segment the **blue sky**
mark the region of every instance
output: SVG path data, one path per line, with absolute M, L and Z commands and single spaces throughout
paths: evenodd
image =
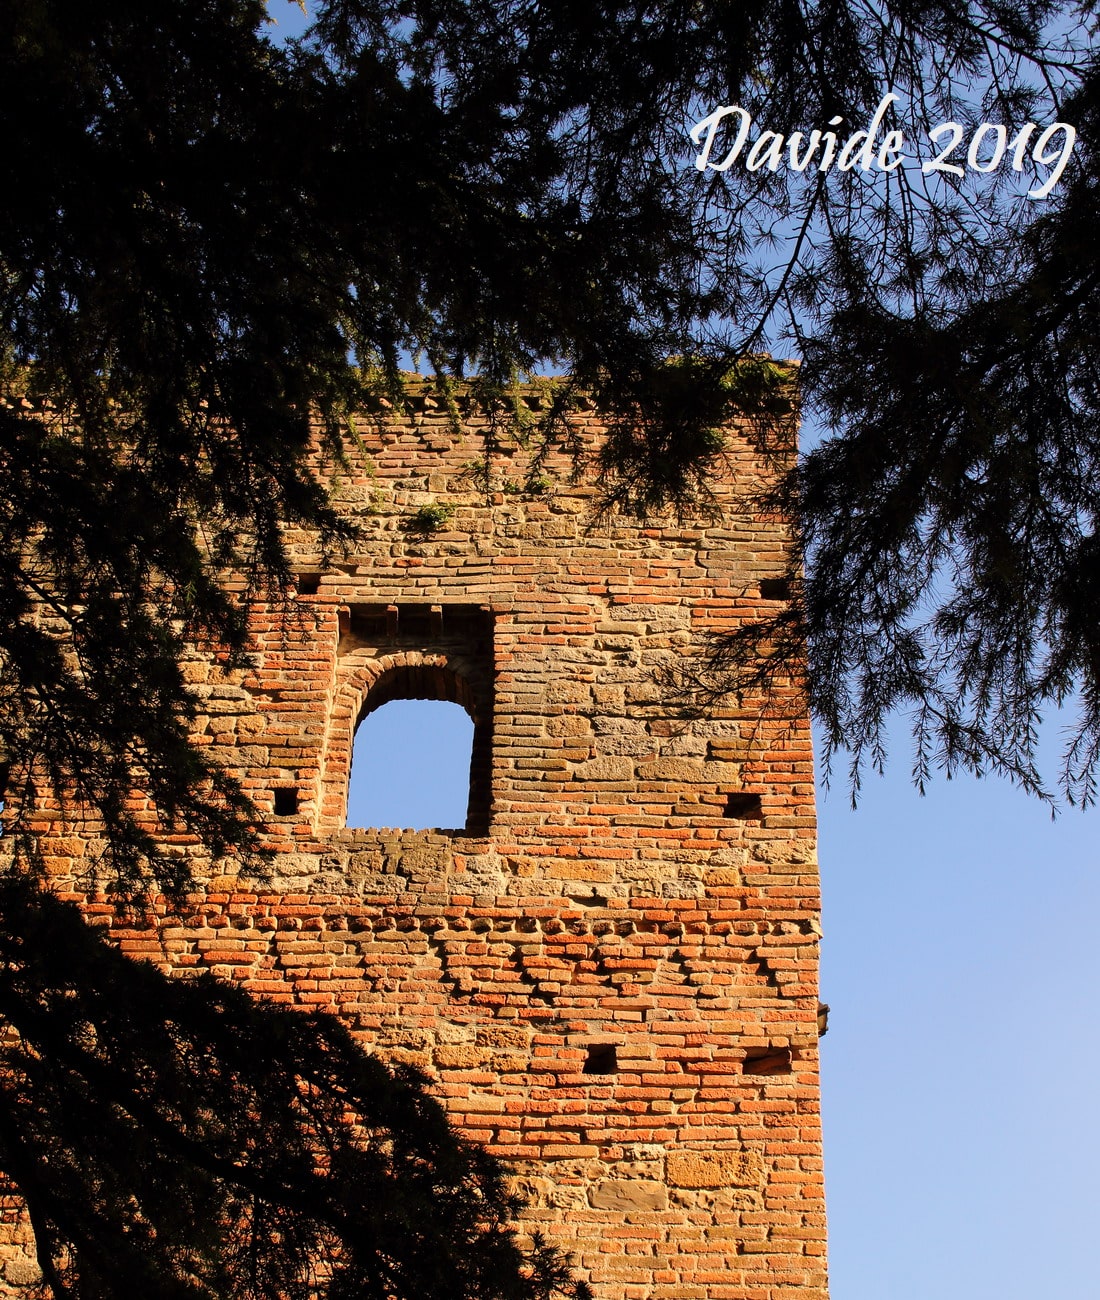
M 833 1300 L 1089 1300 L 1097 1295 L 1095 1265 L 1100 1127 L 1095 1101 L 1100 1070 L 1097 923 L 1100 912 L 1100 844 L 1098 812 L 1068 810 L 1052 823 L 1048 810 L 998 779 L 937 780 L 923 799 L 907 782 L 905 754 L 899 749 L 885 779 L 869 779 L 855 813 L 839 788 L 819 803 L 819 834 L 824 896 L 823 994 L 834 1010 L 821 1053 Z

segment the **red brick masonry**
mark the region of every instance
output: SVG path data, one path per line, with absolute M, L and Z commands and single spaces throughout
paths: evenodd
M 231 874 L 211 878 L 189 914 L 148 929 L 113 921 L 124 950 L 175 970 L 206 968 L 268 997 L 335 1010 L 383 1057 L 420 1064 L 460 1128 L 508 1159 L 532 1200 L 530 1223 L 571 1251 L 599 1300 L 823 1300 L 826 1295 L 817 1041 L 818 886 L 809 726 L 789 685 L 683 722 L 658 677 L 700 644 L 699 637 L 776 606 L 788 543 L 785 524 L 753 507 L 768 473 L 736 430 L 729 435 L 726 478 L 716 486 L 720 517 L 642 527 L 621 517 L 594 523 L 591 481 L 570 482 L 570 460 L 556 453 L 527 492 L 528 453 L 512 441 L 492 454 L 485 488 L 485 414 L 469 411 L 461 434 L 422 396 L 408 418 L 362 421 L 363 451 L 334 476 L 338 501 L 364 530 L 352 553 L 325 565 L 312 537 L 290 537 L 301 579 L 286 605 L 255 608 L 256 669 L 228 678 L 200 659 L 188 666 L 205 711 L 201 734 L 270 814 L 279 874 L 262 890 Z M 386 698 L 427 695 L 457 700 L 476 724 L 469 831 L 346 830 L 343 819 L 355 721 Z M 92 912 L 111 913 L 75 886 L 91 841 L 56 813 L 53 869 L 62 892 L 76 892 Z M 4 1275 L 13 1295 L 34 1273 L 26 1254 L 9 1249 Z M 599 416 L 588 410 L 574 421 L 583 443 L 599 443 Z

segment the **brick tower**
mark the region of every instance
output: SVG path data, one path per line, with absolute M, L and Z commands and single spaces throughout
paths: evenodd
M 337 1012 L 372 1051 L 426 1070 L 456 1126 L 508 1160 L 531 1200 L 530 1224 L 568 1250 L 600 1300 L 822 1300 L 826 1297 L 817 1046 L 818 887 L 809 727 L 784 685 L 686 722 L 664 697 L 660 676 L 711 632 L 776 607 L 789 540 L 784 523 L 751 505 L 768 476 L 746 439 L 731 430 L 715 516 L 682 523 L 593 520 L 594 489 L 562 454 L 531 475 L 527 452 L 506 441 L 484 460 L 489 416 L 471 405 L 461 431 L 414 390 L 409 416 L 362 421 L 362 445 L 335 478 L 336 499 L 363 529 L 354 550 L 324 565 L 314 537 L 291 536 L 299 586 L 285 605 L 255 608 L 256 667 L 230 678 L 199 659 L 189 669 L 204 706 L 202 736 L 268 814 L 278 873 L 262 890 L 241 876 L 207 877 L 187 919 L 146 926 L 111 920 L 125 951 L 177 969 L 209 968 L 261 995 Z M 458 831 L 349 830 L 344 823 L 355 726 L 381 703 L 406 696 L 458 702 L 474 720 L 468 822 Z M 111 909 L 78 889 L 86 842 L 67 825 L 51 864 L 58 887 L 106 917 Z M 597 411 L 578 412 L 574 432 L 592 450 L 603 435 Z M 9 1251 L 8 1292 L 29 1269 Z

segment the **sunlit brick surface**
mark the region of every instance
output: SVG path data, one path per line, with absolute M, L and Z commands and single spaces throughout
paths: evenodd
M 205 712 L 200 738 L 236 771 L 267 816 L 278 872 L 262 889 L 221 864 L 185 913 L 146 927 L 120 920 L 76 884 L 94 846 L 57 813 L 50 862 L 59 888 L 111 923 L 125 951 L 182 973 L 205 968 L 267 997 L 337 1012 L 372 1051 L 422 1067 L 458 1127 L 509 1160 L 531 1200 L 529 1223 L 569 1250 L 600 1300 L 820 1300 L 826 1295 L 817 1044 L 818 889 L 809 726 L 789 684 L 684 721 L 660 676 L 699 647 L 702 636 L 774 607 L 785 562 L 786 525 L 755 508 L 769 474 L 737 431 L 731 432 L 715 517 L 664 521 L 594 520 L 591 478 L 571 482 L 568 457 L 553 453 L 534 493 L 523 490 L 530 454 L 504 440 L 481 484 L 487 417 L 469 409 L 461 432 L 421 398 L 408 418 L 363 419 L 351 463 L 333 474 L 338 502 L 362 527 L 361 541 L 326 564 L 314 538 L 291 537 L 303 592 L 255 610 L 256 667 L 228 680 L 200 659 L 188 667 Z M 372 690 L 455 699 L 473 714 L 476 730 L 470 833 L 343 829 L 353 728 Z M 579 412 L 574 428 L 591 451 L 600 443 L 599 417 Z M 11 1290 L 28 1280 L 28 1255 L 17 1251 L 4 1267 Z

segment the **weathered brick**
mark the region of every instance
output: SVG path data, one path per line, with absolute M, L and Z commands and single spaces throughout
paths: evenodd
M 227 680 L 198 654 L 185 669 L 203 695 L 202 739 L 268 811 L 279 787 L 295 790 L 298 812 L 269 820 L 275 875 L 267 885 L 218 874 L 201 880 L 183 920 L 158 903 L 160 930 L 130 923 L 85 896 L 81 875 L 96 838 L 43 809 L 59 833 L 42 841 L 57 890 L 81 900 L 127 949 L 184 974 L 206 965 L 277 1001 L 336 1009 L 370 1051 L 436 1071 L 435 1091 L 459 1127 L 511 1161 L 517 1178 L 535 1192 L 524 1226 L 573 1252 L 599 1300 L 824 1300 L 823 1223 L 816 1044 L 817 879 L 813 849 L 813 777 L 808 725 L 793 685 L 722 702 L 705 717 L 686 722 L 661 683 L 706 637 L 759 614 L 758 581 L 782 570 L 790 538 L 781 519 L 746 513 L 744 485 L 758 493 L 771 472 L 736 428 L 728 432 L 728 475 L 713 484 L 721 517 L 641 525 L 613 514 L 591 529 L 595 489 L 556 451 L 543 467 L 553 486 L 542 496 L 474 491 L 464 474 L 487 424 L 475 410 L 461 438 L 436 410 L 360 431 L 369 462 L 352 446 L 335 501 L 363 524 L 362 536 L 287 621 L 283 607 L 253 605 L 256 668 Z M 475 717 L 474 820 L 465 833 L 345 827 L 353 728 L 372 692 L 451 697 Z M 414 539 L 401 526 L 422 505 L 442 500 L 454 507 L 446 531 Z M 4 1283 L 15 1288 L 30 1229 L 0 1236 Z M 290 530 L 287 543 L 300 572 L 317 574 L 318 539 Z M 489 452 L 492 474 L 522 483 L 526 451 Z M 575 433 L 594 453 L 603 434 L 597 412 L 577 412 Z M 740 793 L 759 795 L 761 817 L 735 816 Z M 777 1062 L 777 1073 L 745 1071 L 746 1051 Z

